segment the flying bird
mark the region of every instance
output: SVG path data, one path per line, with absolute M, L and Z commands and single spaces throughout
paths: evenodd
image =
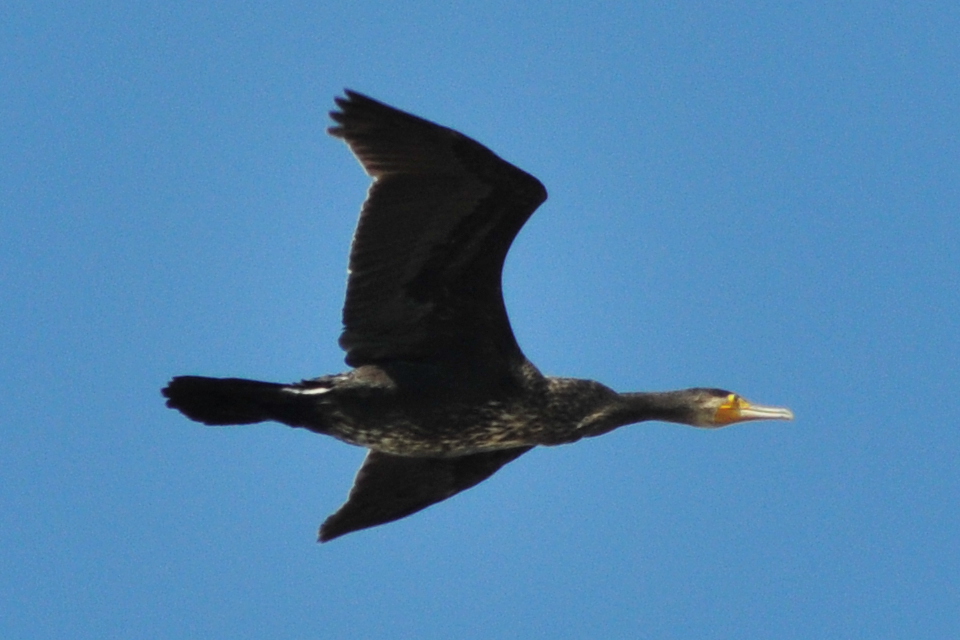
M 736 393 L 711 387 L 662 392 L 619 393 L 592 380 L 545 376 L 524 356 L 511 329 L 501 291 L 501 273 L 508 248 L 523 225 L 548 195 L 542 183 L 463 134 L 348 90 L 336 103 L 330 135 L 344 140 L 373 181 L 361 211 L 351 250 L 340 344 L 350 371 L 286 384 L 231 378 L 176 376 L 163 391 L 168 406 L 206 425 L 234 425 L 273 421 L 327 435 L 369 450 L 345 503 L 319 527 L 319 541 L 325 542 L 348 533 L 400 519 L 472 487 L 538 445 L 560 445 L 606 433 L 625 425 L 653 419 L 713 429 L 748 420 L 793 419 L 789 409 L 752 404 Z

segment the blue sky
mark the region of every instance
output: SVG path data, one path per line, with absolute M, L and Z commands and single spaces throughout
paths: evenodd
M 954 638 L 960 636 L 960 432 L 957 421 L 960 296 L 960 10 L 955 3 L 567 3 L 304 3 L 12 3 L 0 19 L 0 354 L 0 636 L 7 638 L 347 637 L 754 638 Z M 711 432 L 651 422 L 571 446 L 536 450 L 480 486 L 406 520 L 317 546 L 316 527 L 345 497 L 364 451 L 274 424 L 208 429 L 165 408 L 159 390 L 172 375 L 187 373 L 291 381 L 344 369 L 337 339 L 350 238 L 368 180 L 343 144 L 325 135 L 332 98 L 347 86 L 464 132 L 543 180 L 551 196 L 518 237 L 504 271 L 505 298 L 521 347 L 545 373 L 598 379 L 620 391 L 718 385 L 796 411 L 794 423 L 757 423 Z

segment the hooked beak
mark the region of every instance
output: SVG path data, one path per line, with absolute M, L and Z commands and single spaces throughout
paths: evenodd
M 782 407 L 760 405 L 751 403 L 732 393 L 728 400 L 718 408 L 714 417 L 714 426 L 725 426 L 741 422 L 757 420 L 794 420 L 794 413 L 789 409 Z
M 740 413 L 739 421 L 780 419 L 778 420 L 794 420 L 794 413 L 789 408 L 761 405 L 752 405 L 747 402 L 747 406 L 741 408 Z

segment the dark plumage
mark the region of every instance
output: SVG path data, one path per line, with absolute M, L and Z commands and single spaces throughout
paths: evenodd
M 351 371 L 291 384 L 187 376 L 175 377 L 163 391 L 168 405 L 192 419 L 210 425 L 245 424 L 271 420 L 325 434 L 370 449 L 346 503 L 320 527 L 320 541 L 401 518 L 477 484 L 536 445 L 557 445 L 604 433 L 623 425 L 646 420 L 663 420 L 711 428 L 745 420 L 793 418 L 787 409 L 751 405 L 733 393 L 716 389 L 692 389 L 659 393 L 618 393 L 594 381 L 543 376 L 522 354 L 511 330 L 501 292 L 501 272 L 507 251 L 523 224 L 547 196 L 542 183 L 464 135 L 347 90 L 345 98 L 338 98 L 331 135 L 345 140 L 374 182 L 362 209 L 351 252 L 341 343 Z

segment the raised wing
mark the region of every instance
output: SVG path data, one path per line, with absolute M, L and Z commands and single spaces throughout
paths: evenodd
M 331 135 L 344 139 L 374 181 L 363 206 L 350 255 L 350 269 L 340 342 L 350 366 L 406 360 L 447 364 L 454 362 L 461 367 L 501 370 L 523 358 L 510 327 L 501 292 L 501 272 L 506 254 L 519 229 L 547 196 L 543 185 L 535 178 L 503 160 L 482 145 L 457 132 L 393 108 L 349 90 L 335 101 L 341 110 L 330 113 L 337 125 L 328 129 Z
M 325 542 L 351 532 L 400 519 L 448 498 L 485 480 L 503 466 L 533 448 L 522 447 L 449 458 L 428 458 L 402 457 L 370 450 L 358 473 L 346 503 L 322 524 L 318 540 Z

